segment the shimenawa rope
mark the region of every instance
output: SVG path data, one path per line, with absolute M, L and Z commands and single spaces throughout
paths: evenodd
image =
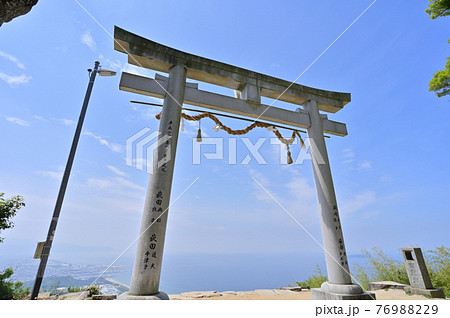
M 293 130 L 291 137 L 287 139 L 283 138 L 281 134 L 277 128 L 272 125 L 265 123 L 256 121 L 250 125 L 243 129 L 238 130 L 234 130 L 225 125 L 215 116 L 207 112 L 202 113 L 194 116 L 188 115 L 184 113 L 181 114 L 182 118 L 191 121 L 199 121 L 199 127 L 197 136 L 196 141 L 201 142 L 202 141 L 200 124 L 200 120 L 207 117 L 214 121 L 219 128 L 225 131 L 229 134 L 234 135 L 242 135 L 246 134 L 253 129 L 257 127 L 266 128 L 272 131 L 282 143 L 286 145 L 287 149 L 287 163 L 292 165 L 293 161 L 291 155 L 290 149 L 290 145 L 294 143 L 296 136 L 299 138 L 299 141 L 302 148 L 305 149 L 305 145 L 303 140 L 298 130 Z M 155 115 L 156 119 L 160 120 L 161 116 L 161 112 Z

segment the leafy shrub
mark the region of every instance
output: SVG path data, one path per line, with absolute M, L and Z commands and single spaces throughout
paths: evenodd
M 57 290 L 60 286 L 61 288 L 61 282 L 59 279 L 52 284 L 50 289 L 48 290 L 50 294 L 50 295 L 55 296 L 59 296 L 62 292 Z
M 446 297 L 450 297 L 450 248 L 442 246 L 432 250 L 428 251 L 425 255 L 427 265 L 431 280 L 434 288 L 440 288 L 443 290 Z
M 29 288 L 23 289 L 23 282 L 11 280 L 10 278 L 14 272 L 12 267 L 8 267 L 2 272 L 0 272 L 0 299 L 2 300 L 21 299 L 25 297 L 29 292 Z
M 354 269 L 350 273 L 354 276 L 352 277 L 353 282 L 361 286 L 364 290 L 368 290 L 369 284 L 371 280 L 369 275 L 367 272 L 366 268 L 363 267 L 357 264 L 353 264 Z
M 94 295 L 100 295 L 102 294 L 101 290 L 101 286 L 97 285 L 93 284 L 95 285 L 91 285 L 87 286 L 85 290 L 89 291 L 89 297 L 92 297 Z
M 68 288 L 68 292 L 71 293 L 83 291 L 87 290 L 85 289 L 87 288 L 78 287 L 69 286 Z
M 355 282 L 360 285 L 365 289 L 368 289 L 369 282 L 374 281 L 392 281 L 404 284 L 409 285 L 409 281 L 404 263 L 403 261 L 398 261 L 388 257 L 380 248 L 372 248 L 372 253 L 365 250 L 361 251 L 367 257 L 369 262 L 367 266 L 362 266 L 354 263 L 352 272 Z M 442 288 L 446 297 L 450 298 L 450 248 L 442 246 L 433 250 L 427 251 L 424 255 L 432 283 L 434 288 Z M 304 282 L 295 282 L 300 286 L 308 286 L 311 288 L 319 288 L 323 282 L 327 281 L 327 277 L 322 272 L 319 266 L 317 265 L 316 269 L 313 275 L 309 276 Z
M 294 282 L 299 286 L 307 286 L 310 288 L 320 288 L 322 284 L 323 283 L 327 281 L 327 276 L 324 275 L 319 266 L 320 265 L 316 265 L 316 268 L 314 272 L 315 273 L 308 277 L 305 281 L 301 282 Z
M 353 274 L 356 279 L 356 283 L 360 284 L 363 288 L 367 289 L 370 281 L 393 281 L 409 285 L 409 281 L 404 263 L 403 261 L 397 261 L 386 256 L 381 249 L 373 248 L 374 255 L 364 250 L 363 253 L 369 258 L 369 267 L 365 267 L 355 264 Z M 424 253 L 427 268 L 434 288 L 441 288 L 444 292 L 446 297 L 450 297 L 450 249 L 443 246 Z
M 390 258 L 379 248 L 372 248 L 373 254 L 365 250 L 361 251 L 369 259 L 369 267 L 367 268 L 358 265 L 354 265 L 356 270 L 354 274 L 355 280 L 359 284 L 366 290 L 370 281 L 393 281 L 404 284 L 409 284 L 409 281 L 404 263 Z

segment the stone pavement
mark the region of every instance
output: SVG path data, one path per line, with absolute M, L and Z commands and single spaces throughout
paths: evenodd
M 169 295 L 170 300 L 311 300 L 311 294 L 310 289 L 298 287 L 283 287 L 279 289 L 259 289 L 251 291 L 196 291 L 186 292 L 179 294 L 173 294 Z M 420 295 L 412 295 L 408 294 L 402 289 L 388 288 L 390 289 L 381 289 L 373 291 L 376 295 L 376 300 L 429 300 L 430 298 Z M 65 294 L 58 297 L 49 295 L 49 293 L 40 293 L 38 299 L 52 300 L 76 300 L 74 299 L 82 300 L 87 299 L 88 294 L 86 292 L 81 292 Z M 379 282 L 382 283 L 393 283 L 391 282 Z M 114 295 L 103 295 L 106 296 L 116 296 Z M 99 297 L 101 299 L 105 298 Z
M 306 298 L 302 298 L 303 294 L 310 294 L 309 292 L 295 291 L 287 289 L 259 289 L 252 291 L 226 291 L 222 292 L 214 291 L 197 291 L 181 293 L 182 294 L 169 295 L 170 300 L 205 300 L 212 299 L 216 300 L 237 299 L 259 299 L 263 300 L 268 299 L 308 299 Z
M 311 293 L 309 290 L 305 289 L 295 291 L 291 289 L 259 289 L 252 291 L 226 291 L 222 292 L 216 291 L 195 291 L 169 295 L 170 300 L 311 300 Z M 374 291 L 377 300 L 428 300 L 431 299 L 420 295 L 408 295 L 401 289 L 389 289 L 385 290 L 383 289 Z

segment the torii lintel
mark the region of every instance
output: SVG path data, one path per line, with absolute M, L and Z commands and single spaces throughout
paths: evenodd
M 298 105 L 302 105 L 309 100 L 317 101 L 319 110 L 332 113 L 339 111 L 351 100 L 351 93 L 346 93 L 329 91 L 310 87 L 291 82 L 231 65 L 174 49 L 142 37 L 115 26 L 114 33 L 114 49 L 128 55 L 128 63 L 157 71 L 168 73 L 170 68 L 175 64 L 184 65 L 187 69 L 186 77 L 192 79 L 232 89 L 239 92 L 252 90 L 247 88 L 257 87 L 261 96 L 279 100 Z

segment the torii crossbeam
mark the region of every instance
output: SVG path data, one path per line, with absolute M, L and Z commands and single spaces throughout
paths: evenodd
M 142 67 L 169 74 L 168 78 L 157 74 L 154 79 L 123 72 L 120 83 L 121 90 L 164 99 L 159 128 L 159 138 L 165 138 L 164 147 L 157 147 L 154 153 L 152 174 L 149 181 L 129 293 L 119 297 L 126 299 L 168 299 L 167 295 L 159 290 L 159 285 L 167 219 L 182 107 L 184 103 L 188 104 L 276 123 L 307 129 L 308 137 L 314 145 L 310 149 L 312 159 L 314 178 L 318 202 L 323 243 L 329 281 L 323 284 L 320 289 L 313 289 L 312 294 L 313 299 L 374 299 L 374 295 L 363 291 L 359 285 L 352 284 L 329 162 L 323 132 L 339 136 L 347 135 L 346 124 L 329 120 L 321 111 L 335 113 L 344 107 L 350 100 L 350 94 L 316 89 L 223 63 L 187 53 L 165 46 L 131 33 L 116 26 L 114 32 L 115 50 L 128 54 L 128 63 Z M 186 78 L 230 88 L 235 91 L 235 98 L 200 90 L 196 84 L 186 82 Z M 304 107 L 293 111 L 261 104 L 261 96 L 280 100 Z

